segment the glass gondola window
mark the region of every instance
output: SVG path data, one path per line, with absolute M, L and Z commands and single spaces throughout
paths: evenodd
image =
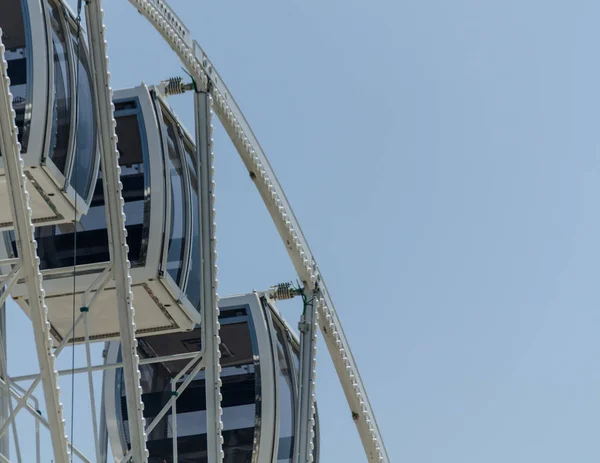
M 123 104 L 117 102 L 115 116 L 117 124 L 116 131 L 119 139 L 117 147 L 120 153 L 121 180 L 123 187 L 124 206 L 126 217 L 127 241 L 129 249 L 128 257 L 132 266 L 145 265 L 145 240 L 148 224 L 145 211 L 149 209 L 149 200 L 146 196 L 148 176 L 146 158 L 147 149 L 144 126 L 140 122 L 141 115 L 136 108 L 136 102 L 130 102 L 129 106 L 133 105 L 135 109 L 119 110 Z M 80 218 L 77 231 L 77 265 L 106 262 L 110 260 L 108 245 L 102 175 L 100 170 L 88 213 Z M 35 227 L 35 236 L 38 243 L 38 252 L 41 270 L 70 267 L 74 264 L 73 246 L 74 242 L 74 233 L 73 224 L 62 224 Z M 12 242 L 13 255 L 16 255 L 16 244 L 14 240 L 14 233 L 10 233 Z
M 165 114 L 164 118 L 168 155 L 167 163 L 170 180 L 171 207 L 170 218 L 170 233 L 167 257 L 167 272 L 173 279 L 175 283 L 179 285 L 183 269 L 185 250 L 185 244 L 184 240 L 186 228 L 186 215 L 184 167 L 178 143 L 177 129 L 174 123 Z
M 252 461 L 255 437 L 260 419 L 257 415 L 257 399 L 260 395 L 260 382 L 256 371 L 260 366 L 257 349 L 250 318 L 244 308 L 225 308 L 219 317 L 221 324 L 221 364 L 224 454 L 224 463 L 246 463 Z M 195 463 L 206 462 L 206 430 L 205 371 L 200 371 L 177 400 L 177 438 L 179 463 Z M 178 360 L 140 366 L 145 418 L 148 424 L 152 421 L 171 397 L 171 379 L 180 373 L 189 360 Z M 141 338 L 137 347 L 141 358 L 157 357 L 201 351 L 201 329 L 190 331 Z M 171 462 L 172 440 L 174 436 L 173 416 L 170 409 L 148 436 L 149 461 L 155 463 Z M 121 406 L 124 397 L 123 373 L 118 369 L 116 379 L 120 391 L 121 403 L 117 405 L 123 422 L 122 432 L 128 445 L 126 408 Z M 177 386 L 179 386 L 187 379 L 188 375 L 183 374 Z
M 147 220 L 144 213 L 149 209 L 149 201 L 146 196 L 147 170 L 145 159 L 146 148 L 144 127 L 140 122 L 141 114 L 135 109 L 119 110 L 125 104 L 117 102 L 115 106 L 116 132 L 118 139 L 117 148 L 119 152 L 119 163 L 121 171 L 120 179 L 123 186 L 124 210 L 126 217 L 127 242 L 129 250 L 128 257 L 133 266 L 143 265 L 145 260 L 145 243 L 147 231 Z M 88 213 L 80 219 L 81 226 L 86 232 L 94 230 L 97 236 L 93 237 L 97 247 L 101 243 L 103 250 L 103 254 L 93 256 L 92 261 L 97 262 L 108 260 L 108 240 L 106 232 L 106 215 L 103 188 L 103 178 L 100 170 Z M 87 246 L 92 249 L 95 243 L 89 242 Z M 78 263 L 79 261 L 79 252 L 86 253 L 78 250 Z M 135 105 L 135 101 L 129 103 Z
M 77 95 L 77 126 L 75 154 L 72 176 L 70 182 L 80 197 L 86 199 L 89 194 L 96 164 L 96 145 L 95 114 L 89 63 L 85 50 L 85 43 L 82 33 L 78 39 L 76 26 L 71 27 L 71 36 L 73 43 L 73 47 L 77 61 L 76 75 Z
M 49 157 L 54 163 L 60 172 L 65 175 L 69 141 L 71 111 L 70 84 L 70 76 L 67 50 L 68 46 L 62 24 L 63 24 L 58 8 L 53 2 L 49 2 L 50 20 L 52 31 L 52 39 L 54 66 L 54 101 L 50 148 Z
M 190 303 L 199 310 L 200 298 L 201 272 L 201 268 L 199 230 L 200 225 L 198 192 L 199 184 L 197 164 L 196 153 L 191 144 L 185 142 L 185 156 L 190 179 L 190 187 L 192 218 L 191 253 L 189 274 L 185 292 Z
M 31 115 L 27 107 L 31 92 L 31 84 L 28 80 L 28 75 L 31 71 L 31 51 L 28 47 L 28 37 L 23 18 L 27 18 L 27 6 L 21 0 L 5 0 L 3 4 L 3 12 L 0 21 L 0 27 L 3 33 L 2 38 L 6 49 L 5 56 L 8 66 L 8 75 L 11 81 L 10 89 L 13 97 L 13 105 L 16 115 L 16 121 L 19 142 L 22 143 L 22 151 L 26 152 L 26 135 Z
M 279 366 L 279 379 L 278 383 L 279 395 L 279 442 L 277 460 L 279 462 L 292 462 L 294 441 L 294 388 L 292 380 L 292 366 L 289 361 L 286 347 L 287 343 L 283 327 L 274 321 L 274 325 L 277 339 L 277 354 Z

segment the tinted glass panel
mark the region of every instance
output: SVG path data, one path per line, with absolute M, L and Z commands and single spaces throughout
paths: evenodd
M 118 161 L 121 167 L 121 181 L 123 185 L 124 206 L 126 217 L 127 241 L 129 248 L 128 256 L 133 265 L 143 265 L 145 258 L 145 242 L 147 235 L 147 226 L 146 211 L 149 207 L 149 202 L 146 198 L 145 174 L 143 156 L 145 145 L 137 115 L 117 116 L 117 134 L 119 138 L 118 149 L 123 154 Z M 102 173 L 100 171 L 88 213 L 81 218 L 77 230 L 77 248 L 76 263 L 79 265 L 109 261 L 108 236 L 107 236 Z M 73 223 L 57 225 L 41 226 L 35 228 L 35 235 L 38 242 L 38 254 L 40 258 L 40 269 L 71 267 L 75 264 L 74 247 L 75 236 Z M 13 251 L 16 255 L 16 248 L 13 237 Z
M 4 0 L 2 4 L 2 15 L 0 15 L 0 27 L 3 33 L 2 38 L 6 50 L 4 55 L 8 65 L 8 75 L 11 81 L 10 89 L 13 96 L 13 105 L 16 115 L 16 125 L 19 130 L 18 138 L 22 145 L 22 152 L 26 151 L 26 141 L 30 118 L 29 102 L 31 82 L 28 82 L 29 67 L 31 63 L 28 45 L 28 38 L 24 25 L 24 15 L 26 18 L 27 8 L 21 4 L 21 0 Z
M 70 79 L 66 39 L 57 7 L 56 8 L 51 1 L 49 4 L 50 14 L 50 21 L 52 29 L 52 38 L 54 69 L 54 100 L 49 157 L 63 174 L 65 173 L 69 139 L 71 111 L 70 86 Z
M 172 122 L 166 116 L 164 120 L 166 128 L 168 156 L 168 172 L 170 179 L 171 202 L 170 225 L 170 234 L 167 259 L 167 271 L 178 285 L 179 284 L 183 267 L 185 250 L 184 239 L 186 227 L 185 207 L 186 207 L 184 183 L 184 176 L 182 160 L 178 145 L 177 130 Z
M 199 310 L 200 300 L 201 270 L 200 240 L 199 233 L 200 222 L 199 215 L 199 208 L 198 187 L 199 189 L 197 162 L 195 151 L 190 145 L 186 144 L 185 151 L 185 156 L 190 179 L 190 188 L 192 212 L 192 225 L 190 265 L 187 284 L 185 291 L 189 301 Z
M 77 115 L 77 126 L 75 155 L 72 174 L 70 182 L 74 189 L 82 198 L 87 199 L 89 194 L 96 164 L 95 127 L 95 114 L 89 66 L 85 50 L 86 46 L 83 37 L 77 41 L 76 30 L 72 30 L 73 48 L 77 58 Z
M 292 378 L 292 366 L 289 364 L 286 353 L 286 347 L 287 343 L 281 327 L 275 323 L 277 338 L 277 355 L 279 363 L 279 379 L 278 383 L 279 393 L 279 445 L 277 459 L 278 462 L 292 462 L 294 439 L 294 396 Z

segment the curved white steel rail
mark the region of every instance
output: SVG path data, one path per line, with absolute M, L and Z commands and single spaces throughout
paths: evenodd
M 298 275 L 307 289 L 317 289 L 319 300 L 319 324 L 344 391 L 367 456 L 370 462 L 390 462 L 386 450 L 362 381 L 345 335 L 322 276 L 297 220 L 279 182 L 267 158 L 251 128 L 220 75 L 197 42 L 192 40 L 190 32 L 165 0 L 128 0 L 154 26 L 176 53 L 199 87 L 212 95 L 215 103 L 215 111 L 237 149 L 267 208 L 284 243 Z

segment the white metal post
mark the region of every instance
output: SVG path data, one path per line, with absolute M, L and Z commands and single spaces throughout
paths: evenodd
M 99 439 L 100 449 L 100 460 L 96 463 L 107 463 L 108 457 L 108 433 L 105 406 L 106 408 L 105 397 L 105 392 L 104 387 L 106 386 L 104 380 L 102 383 L 101 397 L 100 412 L 101 410 L 100 421 Z M 104 364 L 107 365 L 107 360 L 106 355 L 108 347 L 108 343 L 106 343 L 103 352 Z
M 42 424 L 45 428 L 50 429 L 49 422 L 38 412 L 37 407 L 37 400 L 35 400 L 36 408 L 34 408 L 29 404 L 27 403 L 27 399 L 25 399 L 25 395 L 22 395 L 10 387 L 10 392 L 13 397 L 20 403 L 25 403 L 25 409 L 34 417 L 36 421 Z M 72 450 L 73 454 L 80 458 L 83 462 L 87 463 L 91 463 L 89 459 L 79 450 L 70 442 L 67 440 L 68 447 Z M 0 380 L 4 386 L 6 384 L 4 381 Z M 68 461 L 70 460 L 65 460 L 65 463 Z
M 141 359 L 139 363 L 141 365 L 146 365 L 192 359 L 203 351 L 194 351 L 185 353 L 168 355 L 157 357 L 152 357 Z M 123 367 L 123 362 L 119 362 L 115 363 L 106 363 L 89 367 L 90 371 L 101 371 Z M 58 371 L 59 376 L 65 376 L 75 374 L 84 373 L 88 371 L 88 367 L 79 367 L 74 369 L 67 369 Z M 29 374 L 27 375 L 11 377 L 11 381 L 15 382 L 35 380 L 40 375 L 36 374 Z
M 92 367 L 90 342 L 88 321 L 89 307 L 82 307 L 83 315 L 84 334 L 85 340 L 86 359 L 90 400 L 91 417 L 96 458 L 97 462 L 101 461 L 100 449 L 98 433 L 97 410 L 96 412 L 95 392 L 93 382 L 93 372 L 91 368 Z
M 43 389 L 55 461 L 60 462 L 68 462 L 67 442 L 62 407 L 59 396 L 58 377 L 55 370 L 52 342 L 42 284 L 42 278 L 39 268 L 39 260 L 36 254 L 37 244 L 34 237 L 31 219 L 31 212 L 19 144 L 17 138 L 17 128 L 15 124 L 15 115 L 12 105 L 12 96 L 9 89 L 10 84 L 7 74 L 7 64 L 4 58 L 5 49 L 1 40 L 2 34 L 0 30 L 0 150 L 3 156 L 6 177 L 8 181 L 8 191 L 14 223 L 18 254 L 21 261 L 21 275 L 25 277 L 29 297 L 30 317 L 32 322 L 38 360 L 43 383 Z M 7 420 L 2 427 L 6 431 Z
M 220 358 L 219 312 L 216 288 L 216 241 L 215 232 L 213 162 L 211 117 L 212 113 L 212 98 L 208 93 L 196 92 L 194 96 L 195 106 L 196 144 L 198 167 L 199 214 L 200 224 L 200 256 L 194 256 L 201 259 L 201 329 L 202 349 L 204 353 L 206 398 L 207 442 L 207 458 L 209 462 L 221 463 L 223 459 L 222 440 Z
M 0 328 L 2 338 L 0 341 L 0 365 L 1 379 L 7 384 L 3 384 L 4 387 L 0 388 L 2 392 L 3 407 L 7 408 L 3 411 L 3 416 L 2 423 L 4 424 L 14 412 L 12 400 L 7 382 L 8 374 L 8 362 L 7 364 L 8 354 L 6 336 L 6 308 L 4 303 L 0 310 L 1 327 Z M 17 461 L 22 462 L 20 447 L 18 431 L 16 423 L 13 419 L 12 423 L 13 437 Z M 0 453 L 9 458 L 10 443 L 9 434 L 7 431 L 2 437 L 3 443 L 3 449 Z M 4 288 L 5 292 L 8 289 Z
M 317 308 L 318 301 L 317 291 L 306 290 L 303 295 L 304 306 L 299 326 L 300 336 L 300 353 L 298 406 L 297 411 L 294 454 L 296 463 L 309 463 L 313 461 L 313 447 L 315 427 L 315 393 L 317 336 L 318 328 L 317 321 L 318 317 Z
M 125 218 L 123 208 L 122 186 L 120 180 L 119 156 L 116 145 L 117 139 L 115 130 L 116 126 L 110 81 L 101 0 L 91 0 L 87 2 L 86 16 L 97 108 L 103 178 L 103 183 L 107 223 L 107 228 L 112 267 L 112 272 L 115 283 L 116 295 L 123 363 L 123 371 L 132 455 L 134 463 L 146 463 L 148 458 L 144 425 L 142 394 L 140 383 L 139 361 L 135 336 L 134 308 L 132 304 L 131 279 L 129 271 L 128 248 L 126 241 Z
M 6 306 L 4 302 L 0 306 L 0 376 L 5 382 L 7 378 L 7 354 L 6 331 Z M 4 388 L 1 388 L 0 393 L 0 424 L 4 423 L 8 419 L 9 413 L 9 403 L 12 399 L 8 390 Z M 9 458 L 9 436 L 7 432 L 4 435 L 0 437 L 0 453 Z M 1 294 L 8 289 L 0 286 L 0 294 Z

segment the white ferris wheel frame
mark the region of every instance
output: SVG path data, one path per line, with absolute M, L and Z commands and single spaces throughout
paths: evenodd
M 175 52 L 195 82 L 196 134 L 203 188 L 200 194 L 203 249 L 214 255 L 203 259 L 202 312 L 203 338 L 216 341 L 206 344 L 200 360 L 194 369 L 205 368 L 207 387 L 207 425 L 208 461 L 220 462 L 223 458 L 221 431 L 220 380 L 216 267 L 212 265 L 215 261 L 213 166 L 212 144 L 206 130 L 213 109 L 235 146 L 275 224 L 310 302 L 300 324 L 301 338 L 299 411 L 296 423 L 295 463 L 312 461 L 311 447 L 314 424 L 314 373 L 316 357 L 316 332 L 319 327 L 333 362 L 369 462 L 389 463 L 389 458 L 362 380 L 323 277 L 282 188 L 258 140 L 220 75 L 198 43 L 192 39 L 188 29 L 165 0 L 128 0 L 132 5 L 151 23 Z M 4 155 L 7 181 L 17 240 L 20 244 L 19 258 L 0 261 L 0 267 L 9 265 L 12 270 L 6 277 L 0 277 L 0 286 L 7 288 L 0 298 L 0 306 L 19 277 L 27 280 L 40 373 L 28 391 L 16 391 L 8 376 L 6 381 L 0 380 L 3 393 L 17 398 L 17 405 L 0 427 L 0 435 L 6 432 L 20 409 L 33 409 L 27 401 L 36 385 L 42 382 L 48 418 L 39 421 L 50 430 L 55 461 L 67 462 L 70 449 L 84 461 L 90 461 L 68 442 L 58 390 L 58 375 L 54 367 L 54 359 L 66 345 L 67 337 L 54 351 L 49 330 L 29 203 L 10 95 L 7 67 L 0 32 L 0 149 Z M 101 0 L 85 1 L 89 45 L 97 104 L 108 229 L 111 245 L 111 266 L 97 282 L 97 289 L 103 288 L 109 273 L 114 278 L 123 353 L 123 373 L 127 395 L 127 406 L 129 418 L 131 451 L 122 461 L 148 462 L 139 371 L 124 218 L 112 101 Z M 93 417 L 97 460 L 101 453 L 98 442 L 97 420 Z M 0 461 L 10 461 L 4 454 L 4 441 L 0 439 Z M 86 339 L 89 378 L 92 370 L 89 358 L 89 339 Z M 87 328 L 86 312 L 77 319 Z

